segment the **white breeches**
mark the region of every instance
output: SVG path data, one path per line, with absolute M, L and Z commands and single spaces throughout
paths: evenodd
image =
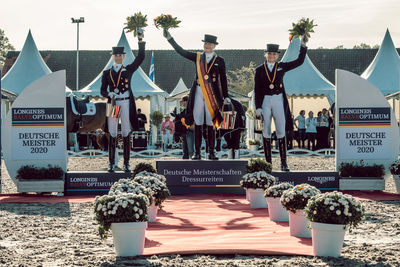
M 129 116 L 129 110 L 130 106 L 129 103 L 129 99 L 125 100 L 119 101 L 116 101 L 116 105 L 121 106 L 121 112 L 120 116 L 121 122 L 121 128 L 122 136 L 124 137 L 128 136 L 131 131 L 131 128 Z M 108 128 L 109 132 L 112 137 L 116 137 L 118 132 L 118 126 L 119 118 L 111 118 L 107 117 L 108 124 Z
M 193 111 L 194 120 L 196 125 L 203 125 L 204 123 L 204 118 L 205 116 L 207 126 L 211 126 L 213 125 L 211 115 L 208 109 L 201 89 L 199 85 L 198 85 L 196 89 L 194 104 Z
M 278 95 L 268 95 L 264 96 L 262 106 L 264 121 L 264 128 L 263 135 L 266 139 L 271 137 L 271 121 L 272 117 L 274 118 L 277 138 L 281 138 L 285 137 L 285 126 L 286 122 L 283 102 L 283 98 L 282 93 Z

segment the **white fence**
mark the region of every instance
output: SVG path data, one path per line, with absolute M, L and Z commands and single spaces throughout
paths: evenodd
M 182 158 L 182 149 L 176 149 L 165 152 L 161 150 L 149 149 L 150 150 L 136 151 L 131 151 L 130 156 L 137 158 L 154 158 L 169 157 Z M 301 157 L 312 156 L 335 157 L 335 149 L 323 149 L 312 151 L 305 149 L 291 149 L 287 151 L 287 156 L 292 156 Z M 108 157 L 108 152 L 94 149 L 85 150 L 76 152 L 68 150 L 68 157 L 80 157 L 91 158 Z M 254 151 L 246 149 L 240 149 L 240 157 L 243 158 L 260 157 L 264 158 L 264 151 L 260 150 Z M 228 150 L 225 151 L 220 151 L 216 153 L 219 158 L 228 158 Z M 272 149 L 272 156 L 279 156 L 279 150 L 276 149 Z M 118 150 L 119 154 L 122 154 L 123 150 Z M 204 157 L 204 151 L 203 154 Z

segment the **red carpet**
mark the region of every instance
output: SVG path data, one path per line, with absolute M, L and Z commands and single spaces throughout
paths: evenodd
M 174 196 L 165 202 L 163 210 L 159 211 L 158 222 L 150 223 L 146 233 L 145 255 L 162 254 L 242 254 L 265 255 L 312 255 L 311 239 L 298 238 L 290 236 L 288 223 L 275 223 L 269 220 L 267 209 L 251 209 L 243 195 L 213 194 L 200 194 L 187 196 Z M 0 203 L 34 203 L 93 202 L 94 196 L 44 196 L 33 194 L 9 194 L 0 196 Z M 381 192 L 344 191 L 361 200 L 400 200 L 400 195 Z

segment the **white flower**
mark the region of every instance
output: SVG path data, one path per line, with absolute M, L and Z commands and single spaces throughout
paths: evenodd
M 102 210 L 102 204 L 99 204 L 97 208 L 97 212 L 98 211 Z
M 317 214 L 317 210 L 316 212 L 314 209 L 313 214 Z
M 334 210 L 334 206 L 330 206 L 331 207 L 329 208 L 332 212 Z
M 136 219 L 139 219 L 139 214 L 136 213 L 135 216 Z
M 341 215 L 341 211 L 340 210 L 336 210 L 336 213 L 338 216 Z
M 138 211 L 141 216 L 143 214 L 143 210 L 142 209 L 138 209 L 140 210 Z

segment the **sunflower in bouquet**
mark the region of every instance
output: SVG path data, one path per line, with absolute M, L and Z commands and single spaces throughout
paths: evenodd
M 169 14 L 161 14 L 161 15 L 154 18 L 154 23 L 157 29 L 161 28 L 160 27 L 166 30 L 170 29 L 171 28 L 177 28 L 181 21 Z
M 314 32 L 314 27 L 318 24 L 314 24 L 314 20 L 310 20 L 309 18 L 302 18 L 296 23 L 292 23 L 292 29 L 289 29 L 290 35 L 289 39 L 291 43 L 293 38 L 299 38 L 303 37 L 305 43 L 306 42 L 307 42 L 310 37 L 310 33 Z
M 147 15 L 143 15 L 141 12 L 137 12 L 139 13 L 136 13 L 132 16 L 126 18 L 127 20 L 127 22 L 123 24 L 127 25 L 123 28 L 128 30 L 127 31 L 127 32 L 131 32 L 133 31 L 135 38 L 139 32 L 139 34 L 141 34 L 143 30 L 142 28 L 146 27 L 148 25 L 147 22 Z

